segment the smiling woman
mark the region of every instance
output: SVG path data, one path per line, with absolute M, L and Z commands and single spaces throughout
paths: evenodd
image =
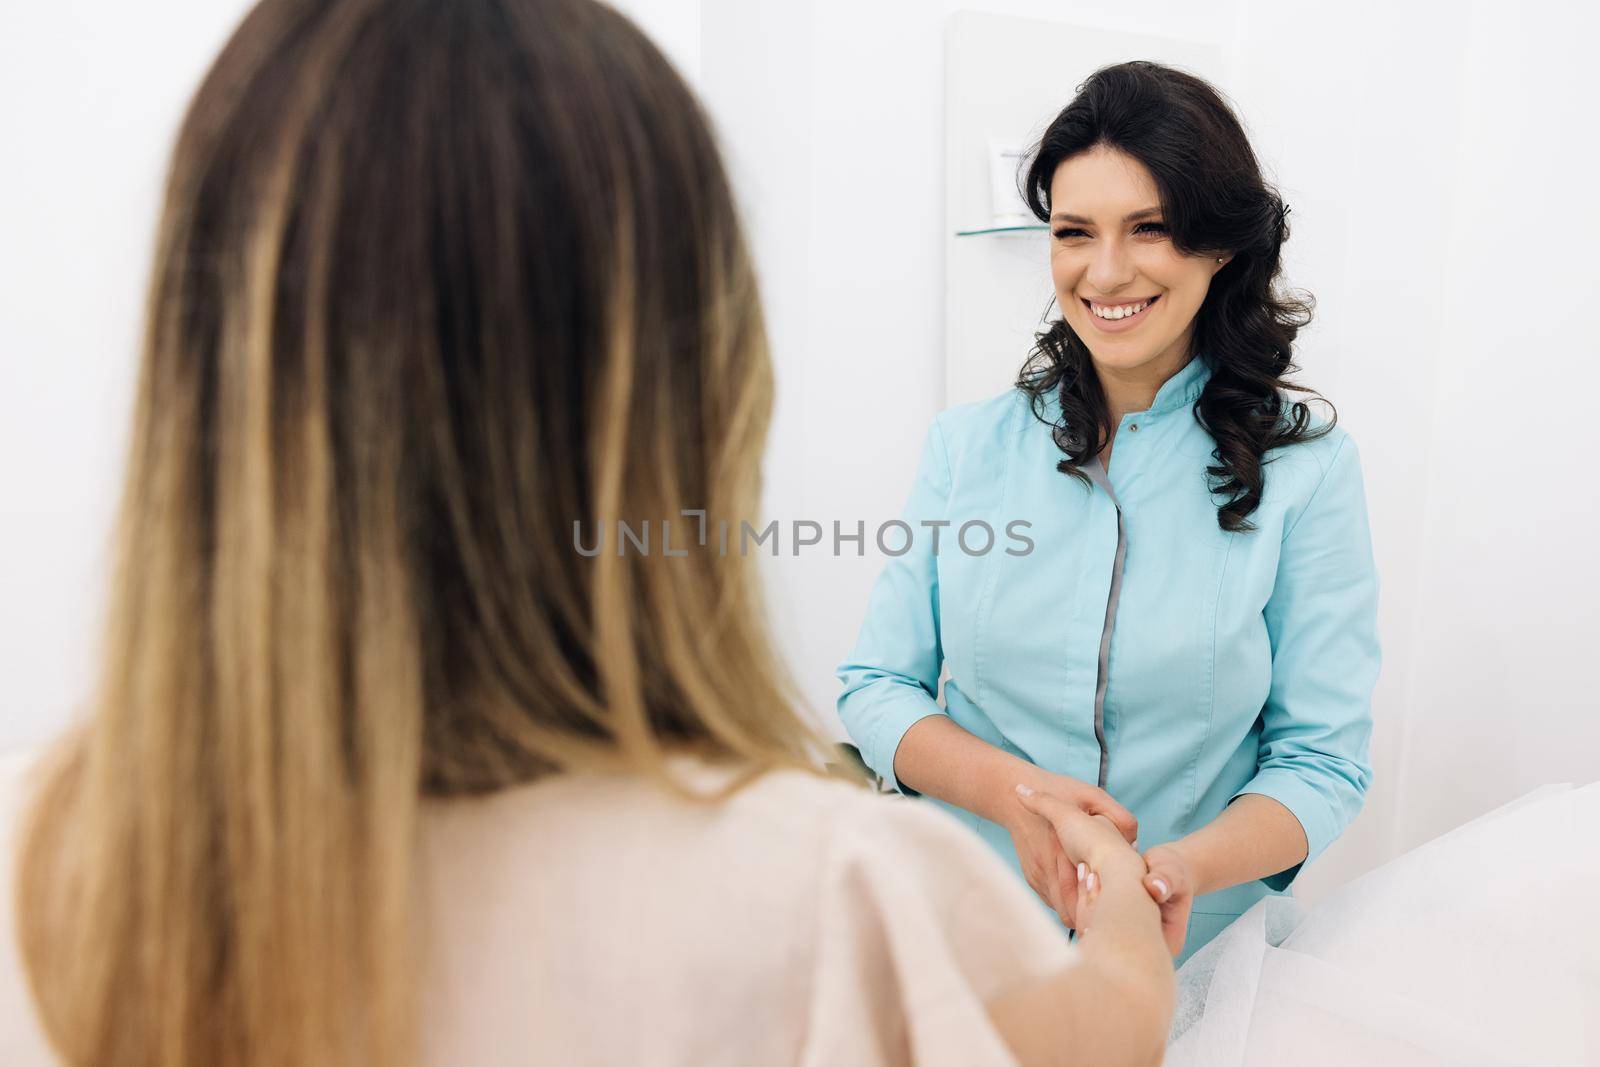
M 904 521 L 1028 520 L 1038 549 L 1025 558 L 968 560 L 917 552 L 886 562 L 855 648 L 841 666 L 840 715 L 870 765 L 904 792 L 929 796 L 972 824 L 1069 927 L 1078 924 L 1077 888 L 1047 827 L 1006 795 L 1015 780 L 1110 815 L 1139 840 L 1172 953 L 1185 958 L 1261 897 L 1282 891 L 1354 818 L 1369 783 L 1370 696 L 1379 665 L 1375 578 L 1357 450 L 1345 432 L 1287 396 L 1293 339 L 1309 318 L 1309 303 L 1276 290 L 1287 210 L 1265 181 L 1240 123 L 1214 88 L 1188 73 L 1144 61 L 1100 69 L 1044 132 L 1025 177 L 1030 210 L 1051 228 L 1049 267 L 1061 316 L 1043 332 L 1011 392 L 936 417 Z

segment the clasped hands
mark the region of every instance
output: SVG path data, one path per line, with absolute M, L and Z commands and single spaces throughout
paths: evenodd
M 1160 909 L 1163 938 L 1175 958 L 1183 949 L 1196 883 L 1192 865 L 1178 846 L 1162 845 L 1137 851 L 1137 819 L 1105 791 L 1080 780 L 1035 769 L 1019 787 L 1011 815 L 1001 822 L 1009 831 L 1028 884 L 1054 910 L 1067 927 L 1085 931 L 1090 926 L 1088 912 L 1098 881 L 1095 870 L 1103 863 L 1137 861 L 1143 868 L 1142 883 Z

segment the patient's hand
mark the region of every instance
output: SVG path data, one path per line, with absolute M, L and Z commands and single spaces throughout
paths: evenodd
M 1143 853 L 1148 870 L 1143 880 L 1145 887 L 1160 907 L 1163 937 L 1174 958 L 1181 953 L 1185 943 L 1196 881 L 1190 864 L 1180 850 L 1169 845 L 1157 845 Z
M 1078 848 L 1085 848 L 1092 840 L 1103 846 L 1114 839 L 1116 850 L 1138 858 L 1128 844 L 1137 836 L 1137 820 L 1102 789 L 1083 781 L 1033 768 L 1027 785 L 1076 809 L 1079 817 L 1070 824 L 1072 829 L 1087 836 L 1063 839 L 1063 829 L 1026 804 L 1018 804 L 1013 814 L 1001 820 L 1011 835 L 1023 873 L 1030 886 L 1055 911 L 1067 927 L 1083 926 L 1078 910 L 1079 893 L 1076 864 L 1086 856 L 1066 848 L 1067 840 L 1075 841 Z

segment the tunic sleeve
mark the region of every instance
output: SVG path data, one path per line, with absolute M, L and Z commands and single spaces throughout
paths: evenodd
M 900 519 L 912 532 L 892 531 L 883 535 L 891 550 L 899 543 L 890 538 L 908 537 L 908 550 L 887 560 L 875 584 L 855 647 L 836 671 L 844 686 L 837 704 L 837 712 L 864 760 L 883 780 L 913 797 L 917 792 L 901 785 L 894 773 L 894 756 L 904 734 L 922 717 L 945 713 L 935 700 L 943 661 L 940 636 L 937 561 L 931 531 L 920 524 L 944 521 L 950 488 L 950 470 L 937 417 L 928 431 L 916 479 Z
M 892 797 L 865 797 L 840 819 L 821 872 L 811 990 L 802 1064 L 908 1064 L 961 1067 L 1016 1063 L 988 1016 L 985 1003 L 1021 984 L 1057 973 L 1076 962 L 1077 950 L 1004 864 L 968 829 L 922 802 Z
M 1273 593 L 1264 611 L 1272 650 L 1272 681 L 1261 719 L 1257 773 L 1234 796 L 1258 792 L 1280 801 L 1298 818 L 1310 848 L 1305 862 L 1264 880 L 1274 890 L 1285 889 L 1304 864 L 1317 857 L 1357 816 L 1370 782 L 1371 695 L 1379 672 L 1380 652 L 1376 627 L 1378 580 L 1373 559 L 1359 457 L 1354 441 L 1344 435 L 1315 490 L 1284 536 Z

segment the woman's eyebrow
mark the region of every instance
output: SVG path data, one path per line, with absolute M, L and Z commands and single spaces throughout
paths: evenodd
M 1051 215 L 1051 222 L 1061 221 L 1084 225 L 1091 225 L 1093 220 L 1080 216 L 1063 212 L 1058 212 Z M 1148 207 L 1131 213 L 1124 217 L 1122 221 L 1126 223 L 1161 214 L 1161 209 L 1157 207 Z

